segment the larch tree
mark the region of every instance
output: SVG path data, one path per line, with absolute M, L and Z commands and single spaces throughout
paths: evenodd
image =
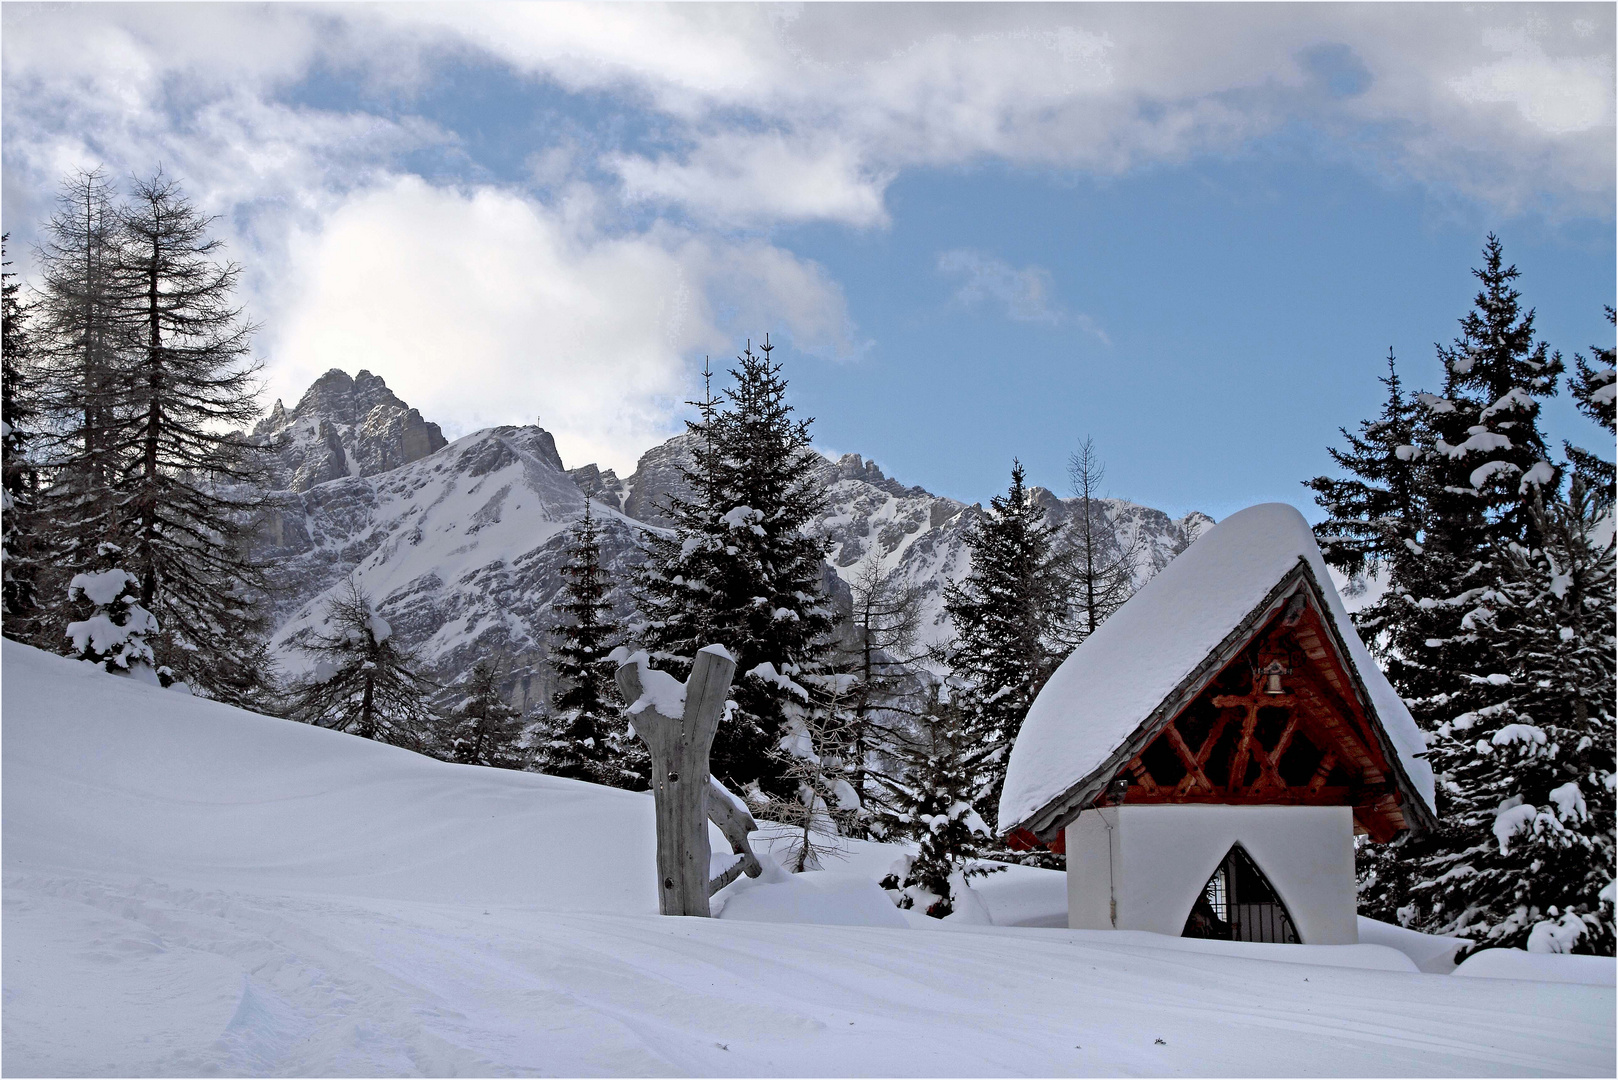
M 884 570 L 874 551 L 862 561 L 849 581 L 851 603 L 846 622 L 850 632 L 842 642 L 838 668 L 853 677 L 847 692 L 849 780 L 860 799 L 860 809 L 851 826 L 856 834 L 870 836 L 889 791 L 872 774 L 890 771 L 898 762 L 887 752 L 896 728 L 902 729 L 917 715 L 926 684 L 917 643 L 921 594 L 898 570 Z
M 990 751 L 985 760 L 990 775 L 977 808 L 992 820 L 1001 792 L 1009 750 L 1036 695 L 1075 643 L 1071 612 L 1071 549 L 1058 549 L 1052 528 L 1026 488 L 1023 466 L 1014 461 L 1008 491 L 992 499 L 989 511 L 976 520 L 964 538 L 972 559 L 971 570 L 963 581 L 945 586 L 945 608 L 957 635 L 946 656 L 956 685 L 953 693 L 971 731 Z
M 1106 471 L 1092 438 L 1086 435 L 1069 459 L 1068 472 L 1073 494 L 1079 500 L 1078 515 L 1068 532 L 1067 542 L 1071 545 L 1071 588 L 1076 614 L 1074 630 L 1076 640 L 1087 638 L 1134 593 L 1136 566 L 1145 549 L 1144 536 L 1137 530 L 1128 533 L 1120 542 L 1099 496 Z
M 685 471 L 691 496 L 670 498 L 666 510 L 675 523 L 670 536 L 653 538 L 638 583 L 647 644 L 660 663 L 679 675 L 699 647 L 721 643 L 737 658 L 737 677 L 732 693 L 736 705 L 718 731 L 711 756 L 713 773 L 738 791 L 756 784 L 771 795 L 787 795 L 793 788 L 775 751 L 784 735 L 788 713 L 804 695 L 798 676 L 819 672 L 829 646 L 833 617 L 824 592 L 823 571 L 827 542 L 817 523 L 826 498 L 810 444 L 809 419 L 795 419 L 786 397 L 787 385 L 767 337 L 761 350 L 744 349 L 721 401 L 708 392 L 697 405 L 700 419 L 687 423 L 699 446 L 695 465 Z
M 252 484 L 261 478 L 260 451 L 237 434 L 257 416 L 257 364 L 248 353 L 253 329 L 232 300 L 242 271 L 236 264 L 219 261 L 220 242 L 209 235 L 211 220 L 199 212 L 176 183 L 159 172 L 150 179 L 134 181 L 129 205 L 121 214 L 117 301 L 125 360 L 119 364 L 117 454 L 118 532 L 128 568 L 140 578 L 140 602 L 157 616 L 165 631 L 160 659 L 193 688 L 240 706 L 260 703 L 273 685 L 262 602 L 267 590 L 261 569 L 246 556 L 246 529 L 261 500 Z
M 427 703 L 435 686 L 416 671 L 415 657 L 395 640 L 390 623 L 376 611 L 370 599 L 351 578 L 346 587 L 328 601 L 320 629 L 292 642 L 294 647 L 316 661 L 313 670 L 291 689 L 292 716 L 304 722 L 427 753 L 439 749 L 439 722 Z
M 477 662 L 461 687 L 463 697 L 454 711 L 447 747 L 449 759 L 457 763 L 512 769 L 524 769 L 530 756 L 520 745 L 523 732 L 522 715 L 505 698 L 501 691 L 501 671 L 493 660 L 483 659 Z
M 754 798 L 756 813 L 777 825 L 776 836 L 784 838 L 783 865 L 792 873 L 823 868 L 825 856 L 840 857 L 842 853 L 836 837 L 854 832 L 863 805 L 853 783 L 854 761 L 848 691 L 854 677 L 841 674 L 808 674 L 799 676 L 807 697 L 788 711 L 785 734 L 774 751 L 790 793 L 771 797 L 761 792 Z
M 558 683 L 547 713 L 535 734 L 536 767 L 544 773 L 643 791 L 649 785 L 650 769 L 644 746 L 628 732 L 614 678 L 613 649 L 617 643 L 606 571 L 601 564 L 600 529 L 587 499 L 585 512 L 572 534 L 568 560 L 562 569 L 564 590 L 555 610 L 559 620 L 555 628 L 551 663 Z
M 40 527 L 38 505 L 39 471 L 31 453 L 41 421 L 33 336 L 29 328 L 30 310 L 20 297 L 21 286 L 7 270 L 0 277 L 0 618 L 5 636 L 41 645 L 39 630 Z M 4 252 L 10 237 L 0 237 L 0 260 L 5 266 Z
M 38 587 L 44 609 L 39 643 L 55 648 L 71 613 L 64 603 L 69 581 L 76 573 L 104 571 L 103 546 L 120 542 L 121 508 L 115 488 L 120 466 L 120 432 L 129 417 L 120 367 L 126 327 L 120 303 L 121 232 L 112 188 L 101 169 L 77 172 L 63 181 L 54 213 L 45 224 L 37 258 L 40 274 L 33 349 L 41 377 L 39 403 L 44 422 L 36 451 L 42 474 L 39 508 L 45 539 Z

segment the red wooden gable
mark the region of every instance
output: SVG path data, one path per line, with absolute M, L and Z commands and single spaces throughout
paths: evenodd
M 1105 786 L 1091 805 L 1200 804 L 1245 805 L 1352 805 L 1356 831 L 1383 843 L 1408 826 L 1393 769 L 1313 603 L 1290 604 L 1255 631 L 1234 658 Z M 1020 830 L 1007 838 L 1013 848 L 1027 848 L 1039 842 L 1030 831 Z

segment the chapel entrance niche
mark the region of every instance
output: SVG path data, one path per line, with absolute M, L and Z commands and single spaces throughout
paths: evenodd
M 1269 881 L 1240 844 L 1235 844 L 1217 867 L 1193 906 L 1182 933 L 1184 937 L 1257 942 L 1297 944 L 1301 942 L 1292 919 Z

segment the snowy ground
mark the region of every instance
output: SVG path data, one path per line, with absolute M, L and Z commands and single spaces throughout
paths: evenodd
M 1614 1071 L 1614 988 L 1423 973 L 1393 948 L 1293 949 L 1006 925 L 834 926 L 743 921 L 742 908 L 779 915 L 792 888 L 859 894 L 894 854 L 863 844 L 827 874 L 782 887 L 751 883 L 726 900 L 729 918 L 693 921 L 655 916 L 650 797 L 532 775 L 447 765 L 383 746 L 129 683 L 7 642 L 3 647 L 3 1066 L 6 1074 L 761 1074 L 765 1075 L 1160 1074 L 1610 1074 Z M 986 908 L 998 923 L 1059 921 L 1062 876 L 1020 869 L 984 883 Z

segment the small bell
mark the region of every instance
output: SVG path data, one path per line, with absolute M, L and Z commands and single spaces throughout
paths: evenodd
M 1272 696 L 1279 696 L 1285 694 L 1281 681 L 1281 675 L 1291 673 L 1279 660 L 1274 660 L 1259 671 L 1265 677 L 1264 694 Z

